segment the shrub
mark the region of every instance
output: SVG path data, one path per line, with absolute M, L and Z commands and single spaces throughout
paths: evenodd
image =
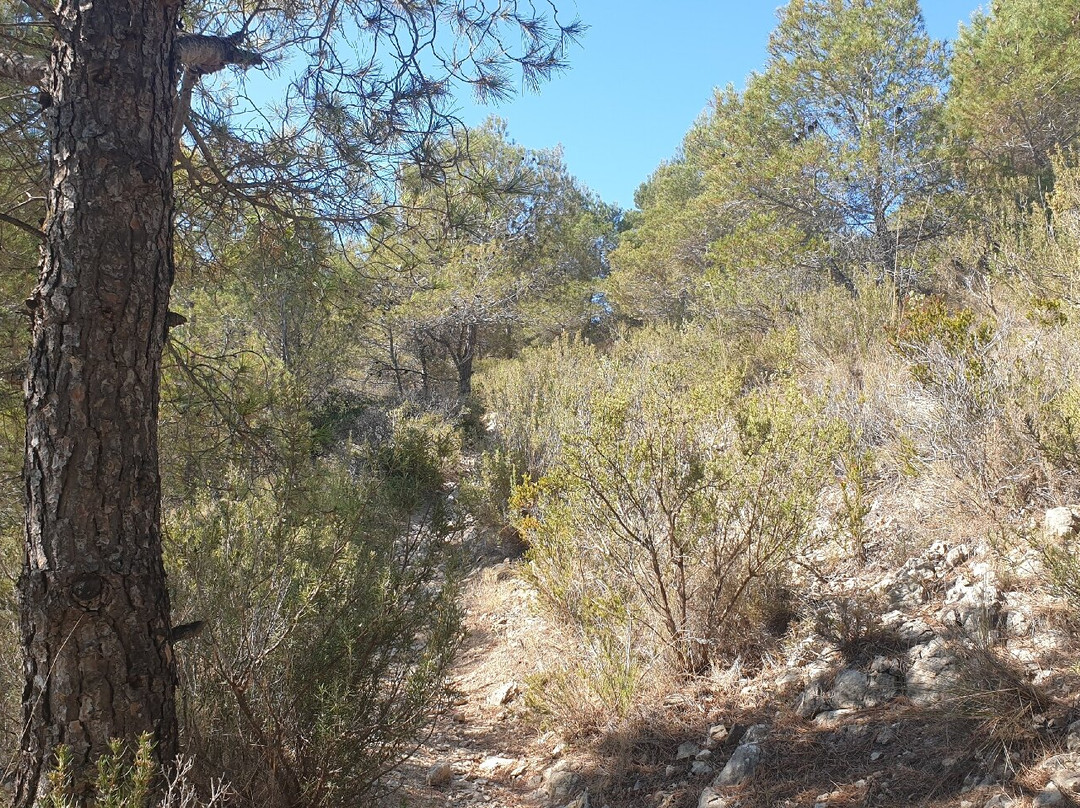
M 404 405 L 390 412 L 391 434 L 389 440 L 358 445 L 353 458 L 368 460 L 365 464 L 385 482 L 394 486 L 398 492 L 406 496 L 417 493 L 438 491 L 444 481 L 452 471 L 460 455 L 461 445 L 460 437 L 451 424 L 436 414 L 418 412 L 410 405 Z
M 380 777 L 406 756 L 444 697 L 444 674 L 460 637 L 453 559 L 432 509 L 417 509 L 426 500 L 402 493 L 402 480 L 359 480 L 336 464 L 326 462 L 252 482 L 233 477 L 230 497 L 206 502 L 169 520 L 170 552 L 177 588 L 176 611 L 209 622 L 204 636 L 181 645 L 186 745 L 200 773 L 227 778 L 238 803 L 261 806 L 370 805 Z
M 604 385 L 604 371 L 597 349 L 578 340 L 563 338 L 550 345 L 526 350 L 514 361 L 486 360 L 476 380 L 476 390 L 487 412 L 490 438 L 518 473 L 535 478 L 543 474 L 556 463 L 562 448 L 561 437 L 570 416 L 580 410 L 591 386 Z
M 894 338 L 894 345 L 901 354 L 913 362 L 912 373 L 915 379 L 931 390 L 941 391 L 944 386 L 954 381 L 951 377 L 959 373 L 972 385 L 976 385 L 987 373 L 987 353 L 994 340 L 994 328 L 988 321 L 978 318 L 972 310 L 964 308 L 950 308 L 940 296 L 912 297 L 905 308 L 899 328 Z M 946 368 L 941 366 L 944 361 L 950 365 Z
M 853 440 L 839 454 L 840 477 L 839 484 L 841 507 L 836 519 L 839 534 L 846 542 L 854 558 L 861 564 L 867 561 L 866 545 L 867 529 L 866 521 L 872 510 L 869 486 L 873 472 L 874 452 L 858 450 L 858 440 Z
M 645 663 L 662 655 L 684 672 L 698 672 L 732 652 L 734 638 L 745 637 L 744 625 L 768 611 L 761 606 L 784 578 L 788 562 L 809 545 L 820 492 L 832 479 L 830 462 L 841 432 L 817 416 L 816 409 L 791 388 L 737 396 L 731 377 L 688 387 L 677 367 L 655 366 L 637 373 L 616 389 L 595 394 L 572 432 L 564 435 L 563 462 L 537 483 L 518 486 L 514 501 L 524 516 L 517 525 L 530 544 L 527 576 L 549 608 L 585 635 L 601 626 L 619 636 L 629 624 L 635 626 L 635 647 Z
M 460 496 L 465 510 L 481 524 L 490 530 L 499 531 L 508 526 L 511 520 L 509 503 L 515 481 L 521 478 L 520 466 L 509 450 L 497 446 L 480 454 L 472 471 L 462 482 Z
M 88 804 L 98 808 L 148 808 L 152 805 L 158 808 L 212 808 L 224 804 L 227 791 L 219 784 L 210 788 L 203 799 L 189 779 L 190 760 L 180 760 L 171 771 L 161 772 L 153 759 L 151 739 L 147 733 L 139 738 L 134 750 L 130 750 L 118 739 L 112 741 L 108 752 L 94 762 L 95 773 L 89 794 L 76 795 L 73 786 L 75 764 L 68 746 L 57 747 L 54 767 L 47 775 L 47 785 L 41 802 L 42 808 L 76 808 Z
M 1054 541 L 1046 537 L 1033 537 L 1029 537 L 1029 543 L 1039 557 L 1046 571 L 1051 591 L 1065 599 L 1073 611 L 1080 611 L 1080 559 L 1072 547 Z
M 969 309 L 950 307 L 938 295 L 909 300 L 893 342 L 895 349 L 910 362 L 910 371 L 934 409 L 933 417 L 926 420 L 924 440 L 934 459 L 946 461 L 959 473 L 977 481 L 981 492 L 995 490 L 992 452 L 996 442 L 989 439 L 993 430 L 1000 428 L 1007 400 L 1008 378 L 996 368 L 996 351 L 1008 334 Z
M 531 677 L 525 702 L 544 725 L 570 735 L 588 733 L 608 723 L 612 718 L 625 719 L 639 703 L 642 686 L 649 678 L 649 661 L 642 658 L 638 645 L 641 635 L 625 605 L 616 599 L 604 600 L 604 594 L 577 604 L 577 619 L 563 624 L 574 647 L 567 654 L 558 656 L 551 664 Z
M 461 448 L 453 428 L 435 416 L 399 409 L 389 414 L 389 430 L 370 441 L 326 456 L 303 408 L 293 409 L 295 398 L 271 397 L 258 418 L 266 425 L 255 463 L 240 444 L 235 458 L 207 477 L 187 481 L 188 499 L 167 511 L 168 559 L 177 615 L 206 620 L 208 629 L 197 639 L 180 644 L 185 747 L 194 757 L 194 775 L 203 783 L 223 776 L 230 785 L 234 804 L 256 806 L 371 805 L 381 777 L 406 756 L 445 698 L 445 672 L 460 639 L 460 615 L 455 601 L 458 576 L 443 486 Z
M 150 804 L 153 782 L 157 772 L 151 753 L 152 744 L 148 735 L 142 735 L 133 756 L 129 756 L 120 740 L 111 741 L 109 753 L 98 758 L 96 762 L 96 776 L 93 782 L 92 802 L 98 808 L 144 808 Z M 69 747 L 62 746 L 57 748 L 55 768 L 49 773 L 49 787 L 44 802 L 44 808 L 73 808 L 84 803 L 86 797 L 80 797 L 73 792 L 73 762 Z

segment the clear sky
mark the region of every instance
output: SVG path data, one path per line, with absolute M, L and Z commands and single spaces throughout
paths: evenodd
M 537 149 L 562 144 L 568 169 L 607 201 L 632 208 L 634 191 L 663 160 L 672 157 L 688 129 L 710 100 L 713 88 L 732 84 L 741 89 L 749 72 L 763 68 L 768 35 L 775 26 L 779 0 L 600 0 L 554 0 L 562 18 L 570 19 L 576 13 L 590 28 L 570 56 L 571 68 L 544 85 L 539 95 L 527 94 L 494 107 L 479 107 L 463 101 L 461 111 L 464 122 L 475 125 L 492 113 L 507 120 L 511 137 L 524 146 Z M 968 20 L 980 0 L 922 0 L 928 32 L 936 38 L 954 40 L 959 22 Z

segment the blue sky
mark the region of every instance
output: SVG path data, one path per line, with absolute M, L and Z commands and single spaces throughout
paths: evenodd
M 748 73 L 763 67 L 768 36 L 775 25 L 778 2 L 763 0 L 670 0 L 662 5 L 652 0 L 578 0 L 577 4 L 555 0 L 562 17 L 571 18 L 575 12 L 589 27 L 580 46 L 570 53 L 571 69 L 544 85 L 539 95 L 527 94 L 497 106 L 483 108 L 463 102 L 461 112 L 466 123 L 476 124 L 492 113 L 507 120 L 511 137 L 524 146 L 538 149 L 562 144 L 568 169 L 607 201 L 631 208 L 634 191 L 663 160 L 672 157 L 687 130 L 709 102 L 713 88 L 732 84 L 741 88 Z M 959 22 L 967 21 L 980 4 L 977 0 L 923 0 L 924 17 L 930 34 L 940 39 L 954 40 Z

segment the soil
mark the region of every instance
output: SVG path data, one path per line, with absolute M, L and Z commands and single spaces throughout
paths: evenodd
M 524 703 L 526 680 L 534 667 L 535 654 L 542 652 L 538 638 L 545 628 L 532 602 L 534 596 L 518 577 L 520 549 L 494 544 L 479 546 L 473 569 L 463 586 L 466 636 L 450 675 L 455 695 L 450 709 L 438 719 L 430 735 L 397 774 L 397 788 L 384 805 L 398 807 L 486 804 L 508 808 L 532 808 L 548 804 L 541 789 L 543 772 L 552 765 L 565 747 L 553 733 L 543 733 L 527 718 Z M 453 772 L 448 781 L 431 783 L 433 769 L 448 763 Z

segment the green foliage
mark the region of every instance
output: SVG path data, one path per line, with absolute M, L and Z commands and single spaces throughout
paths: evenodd
M 19 650 L 18 618 L 13 589 L 23 561 L 24 491 L 21 475 L 25 445 L 25 427 L 23 385 L 28 354 L 26 301 L 32 289 L 39 259 L 39 242 L 31 233 L 0 221 L 0 759 L 14 759 L 19 749 L 22 731 L 20 696 L 24 676 Z M 8 216 L 33 223 L 45 214 L 40 186 L 45 168 L 33 158 L 40 145 L 38 134 L 10 127 L 0 146 L 0 199 Z M 40 114 L 32 94 L 9 88 L 0 99 L 0 115 L 9 122 Z M 48 47 L 45 33 L 37 30 L 22 30 L 10 23 L 19 11 L 8 3 L 0 12 L 0 19 L 12 36 L 35 47 Z
M 1048 575 L 1054 593 L 1066 599 L 1073 610 L 1080 610 L 1080 561 L 1072 548 L 1045 540 L 1035 540 L 1031 543 L 1039 556 Z
M 408 502 L 414 492 L 436 492 L 459 460 L 461 445 L 460 437 L 452 425 L 436 414 L 418 412 L 409 405 L 402 405 L 389 413 L 392 433 L 389 441 L 360 451 L 358 456 L 369 455 L 370 460 L 387 484 L 393 484 Z
M 629 615 L 617 604 L 592 603 L 587 606 L 580 621 L 571 625 L 578 658 L 556 663 L 536 674 L 527 683 L 526 704 L 545 726 L 564 733 L 591 729 L 609 722 L 611 717 L 625 718 L 639 705 L 642 686 L 646 678 L 646 669 L 639 654 L 634 654 L 633 643 L 637 635 Z
M 977 477 L 980 489 L 993 488 L 991 481 L 993 460 L 987 453 L 990 432 L 1002 426 L 1009 382 L 1007 375 L 997 372 L 995 359 L 1001 340 L 993 324 L 969 309 L 949 306 L 942 298 L 932 296 L 907 300 L 898 329 L 893 339 L 894 348 L 909 361 L 911 374 L 933 403 L 937 416 L 931 440 L 940 459 L 947 459 L 959 472 Z
M 319 804 L 328 799 L 335 805 L 368 805 L 378 778 L 402 759 L 442 698 L 445 671 L 459 640 L 454 564 L 431 491 L 429 470 L 402 446 L 400 473 L 383 478 L 358 476 L 336 460 L 307 461 L 254 480 L 230 474 L 223 489 L 169 520 L 170 557 L 177 584 L 175 600 L 178 613 L 209 619 L 208 636 L 185 648 L 181 657 L 186 683 L 189 750 L 212 771 L 225 772 L 241 799 L 252 805 Z
M 868 451 L 860 451 L 855 446 L 841 453 L 840 458 L 841 474 L 839 481 L 842 508 L 838 521 L 841 534 L 847 542 L 854 557 L 861 563 L 865 563 L 867 559 L 866 542 L 867 531 L 866 520 L 872 509 L 869 484 L 873 474 L 874 454 Z
M 799 336 L 798 352 L 804 361 L 835 361 L 855 365 L 877 352 L 888 338 L 882 325 L 894 322 L 898 306 L 894 292 L 890 285 L 876 281 L 870 272 L 852 272 L 854 293 L 842 285 L 830 284 L 815 290 L 809 290 L 793 298 L 791 311 Z
M 989 280 L 1012 309 L 1012 328 L 1002 330 L 1001 345 L 987 355 L 983 368 L 989 377 L 1005 378 L 1001 387 L 1016 446 L 1024 446 L 1044 463 L 1043 469 L 1059 476 L 1057 484 L 1072 490 L 1071 474 L 1080 456 L 1080 381 L 1075 374 L 1073 358 L 1078 337 L 1073 313 L 1080 288 L 1080 230 L 1076 225 L 1080 202 L 1080 173 L 1070 155 L 1057 154 L 1050 157 L 1050 167 L 1056 179 L 1053 192 L 1045 197 L 1045 206 L 999 218 L 987 234 L 993 245 L 986 262 Z
M 15 387 L 0 380 L 0 759 L 12 760 L 20 747 L 22 730 L 21 700 L 23 669 L 20 651 L 17 606 L 15 596 L 15 584 L 23 559 L 23 508 L 21 478 L 25 427 L 22 399 Z M 13 354 L 17 344 L 13 338 L 7 347 Z
M 868 265 L 897 289 L 911 288 L 921 280 L 917 248 L 947 231 L 952 211 L 948 199 L 953 185 L 941 146 L 940 92 L 945 76 L 945 47 L 927 37 L 916 0 L 877 0 L 870 2 L 795 0 L 780 10 L 764 71 L 750 76 L 744 93 L 728 88 L 715 94 L 709 113 L 695 124 L 676 159 L 660 167 L 636 196 L 641 211 L 629 217 L 605 289 L 617 312 L 636 318 L 679 322 L 695 315 L 725 313 L 747 323 L 775 317 L 801 295 L 832 282 L 855 292 L 857 278 Z
M 940 295 L 911 299 L 905 307 L 900 326 L 892 342 L 900 353 L 913 361 L 912 372 L 915 378 L 927 388 L 940 387 L 950 381 L 941 377 L 941 359 L 947 362 L 954 368 L 958 367 L 970 383 L 976 384 L 987 375 L 987 352 L 994 339 L 994 328 L 989 322 L 977 319 L 975 313 L 969 309 L 950 309 Z
M 332 256 L 333 245 L 327 231 L 309 222 L 283 221 L 265 215 L 257 223 L 250 224 L 236 241 L 231 242 L 223 259 L 228 272 L 226 289 L 240 298 L 250 313 L 250 324 L 273 355 L 290 374 L 318 397 L 333 387 L 347 359 L 338 348 L 348 341 L 352 304 L 349 287 L 355 274 L 343 261 Z
M 514 485 L 522 476 L 518 463 L 508 449 L 498 446 L 479 455 L 474 470 L 462 482 L 460 498 L 467 511 L 481 525 L 488 529 L 500 531 L 511 523 L 511 498 Z
M 1074 367 L 1080 276 L 1080 173 L 1071 154 L 1054 151 L 1076 137 L 1076 19 L 1060 4 L 1003 0 L 961 32 L 947 115 L 977 217 L 962 227 L 943 144 L 944 49 L 926 35 L 916 0 L 793 0 L 781 10 L 765 67 L 739 92 L 727 87 L 686 136 L 679 153 L 641 185 L 613 253 L 616 215 L 569 176 L 558 151 L 531 151 L 514 144 L 499 121 L 428 146 L 446 174 L 402 168 L 395 191 L 403 209 L 373 220 L 369 238 L 336 257 L 333 239 L 302 216 L 220 217 L 186 207 L 203 240 L 181 246 L 186 263 L 208 272 L 184 277 L 172 303 L 189 321 L 169 334 L 161 425 L 168 558 L 178 620 L 207 619 L 205 634 L 180 645 L 186 740 L 201 782 L 225 774 L 239 806 L 370 805 L 382 776 L 405 757 L 445 698 L 444 676 L 460 640 L 455 539 L 464 521 L 495 531 L 512 524 L 529 547 L 524 574 L 569 648 L 533 678 L 529 702 L 552 727 L 578 727 L 632 714 L 644 691 L 671 672 L 689 676 L 765 649 L 772 624 L 804 599 L 790 568 L 826 540 L 866 561 L 871 507 L 913 490 L 973 483 L 980 504 L 1068 495 L 1080 457 L 1080 381 Z M 18 564 L 21 401 L 15 388 L 0 391 L 0 535 L 6 568 L 0 600 L 11 615 L 10 581 Z M 887 640 L 864 602 L 838 602 L 818 614 L 818 630 L 855 657 Z M 139 761 L 117 747 L 97 771 L 104 800 L 144 800 Z M 1040 548 L 1055 587 L 1074 598 L 1080 577 L 1065 550 Z M 16 664 L 0 667 L 6 737 L 18 742 Z M 4 364 L 18 376 L 22 318 L 1 309 Z M 13 270 L 36 246 L 8 239 L 0 258 Z M 18 302 L 27 280 L 12 270 L 0 293 Z M 1017 207 L 1003 196 L 1017 189 L 1040 204 Z M 55 777 L 60 795 L 69 761 L 60 756 Z M 444 494 L 457 481 L 457 506 Z
M 437 185 L 407 174 L 402 191 L 408 207 L 387 232 L 378 234 L 360 257 L 364 273 L 375 282 L 369 329 L 371 341 L 381 347 L 375 361 L 381 375 L 398 397 L 468 404 L 475 362 L 488 355 L 512 356 L 529 343 L 548 341 L 562 333 L 582 332 L 604 313 L 595 299 L 595 281 L 603 272 L 615 213 L 579 185 L 567 172 L 559 150 L 529 151 L 512 143 L 503 124 L 493 119 L 444 146 L 462 151 L 465 161 L 458 172 Z
M 49 786 L 41 808 L 79 808 L 84 805 L 92 805 L 96 808 L 147 808 L 151 804 L 152 788 L 159 773 L 152 757 L 152 741 L 147 733 L 139 738 L 133 753 L 126 748 L 123 740 L 115 739 L 109 744 L 109 752 L 95 760 L 95 774 L 91 782 L 91 795 L 76 795 L 73 790 L 75 762 L 68 747 L 62 745 L 56 749 L 55 765 L 48 775 Z
M 608 384 L 613 370 L 605 369 L 595 348 L 578 339 L 564 337 L 547 346 L 527 349 L 513 362 L 490 361 L 484 364 L 477 381 L 477 393 L 483 404 L 496 446 L 506 453 L 508 462 L 515 470 L 514 479 L 523 474 L 533 478 L 539 477 L 554 466 L 562 452 L 562 436 L 568 414 L 577 412 L 588 398 L 590 386 Z
M 1066 471 L 1074 470 L 1080 463 L 1080 386 L 1074 383 L 1051 393 L 1050 397 L 1028 413 L 1025 421 L 1028 432 L 1035 440 L 1041 454 L 1053 467 Z
M 266 293 L 281 292 L 284 306 L 273 309 L 245 285 L 253 270 L 215 289 L 190 290 L 182 297 L 189 321 L 170 338 L 170 365 L 163 388 L 163 473 L 169 484 L 166 502 L 167 557 L 177 622 L 205 619 L 207 630 L 177 648 L 182 671 L 186 746 L 205 791 L 210 778 L 226 777 L 235 803 L 255 806 L 370 805 L 381 777 L 401 761 L 444 700 L 445 672 L 460 639 L 460 618 L 456 603 L 458 574 L 443 486 L 459 462 L 460 439 L 446 419 L 405 406 L 390 411 L 364 402 L 349 390 L 326 390 L 349 357 L 346 329 L 297 326 L 302 333 L 284 353 L 281 338 L 292 326 L 339 315 L 325 286 L 304 282 L 289 290 L 267 280 Z M 317 279 L 325 267 L 292 265 L 295 255 L 261 254 L 259 271 L 278 279 L 293 273 Z M 327 362 L 307 351 L 319 343 L 335 355 Z M 274 259 L 287 265 L 274 271 Z
M 1080 119 L 1074 102 L 1080 90 L 1080 21 L 1070 4 L 1035 0 L 997 0 L 988 11 L 976 11 L 969 25 L 962 27 L 955 46 L 947 110 L 949 125 L 963 147 L 961 164 L 970 183 L 992 195 L 1008 194 L 1014 189 L 1024 197 L 1039 199 L 1050 190 L 1053 180 L 1052 157 L 1056 149 L 1070 145 L 1080 133 Z
M 944 47 L 927 36 L 916 0 L 876 0 L 870 3 L 826 0 L 794 0 L 780 11 L 778 25 L 769 39 L 769 61 L 762 73 L 753 75 L 742 98 L 742 114 L 723 129 L 712 175 L 731 199 L 746 198 L 786 226 L 797 226 L 808 239 L 820 239 L 829 245 L 829 260 L 817 259 L 820 272 L 847 283 L 850 276 L 835 259 L 869 262 L 899 287 L 907 286 L 908 261 L 917 245 L 942 233 L 943 197 L 950 183 L 936 144 L 940 137 L 938 93 L 945 74 Z
M 703 199 L 704 185 L 700 151 L 691 147 L 694 137 L 703 128 L 700 121 L 687 137 L 681 156 L 663 165 L 636 191 L 635 200 L 640 210 L 627 217 L 618 247 L 611 257 L 612 269 L 604 284 L 606 298 L 621 315 L 639 319 L 681 321 L 692 312 L 696 285 L 706 269 L 708 244 L 724 231 L 724 214 Z
M 730 643 L 759 609 L 758 601 L 783 578 L 786 563 L 812 540 L 810 525 L 821 489 L 831 481 L 829 467 L 840 433 L 792 388 L 764 389 L 740 395 L 738 367 L 713 366 L 707 379 L 670 354 L 649 364 L 628 360 L 616 383 L 597 389 L 579 412 L 567 415 L 562 452 L 553 468 L 536 483 L 523 482 L 514 493 L 513 510 L 526 514 L 516 524 L 529 545 L 528 577 L 549 609 L 588 637 L 600 627 L 612 637 L 634 628 L 634 650 L 646 661 L 664 656 L 683 672 L 699 671 L 730 653 Z M 715 351 L 709 359 L 724 361 Z

